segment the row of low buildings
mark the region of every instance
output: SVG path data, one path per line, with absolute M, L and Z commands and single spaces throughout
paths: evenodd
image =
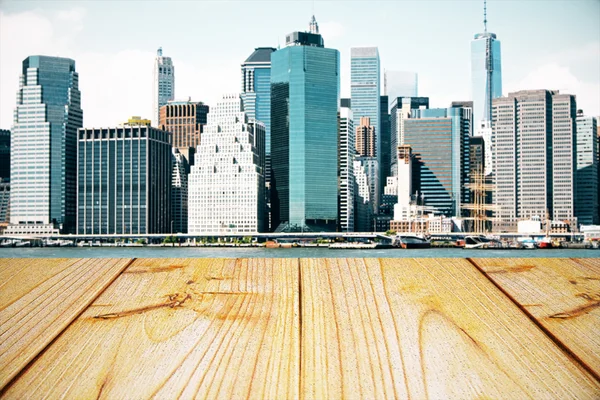
M 518 220 L 543 216 L 572 225 L 598 223 L 598 152 L 597 119 L 578 114 L 575 96 L 547 90 L 517 92 L 501 97 L 500 45 L 493 33 L 477 34 L 472 44 L 473 101 L 454 102 L 447 108 L 429 108 L 429 98 L 417 96 L 416 75 L 386 70 L 381 96 L 380 63 L 377 47 L 351 49 L 351 98 L 340 100 L 339 51 L 325 47 L 314 16 L 307 31 L 288 34 L 285 48 L 258 47 L 241 66 L 241 94 L 226 95 L 211 108 L 200 102 L 174 101 L 175 65 L 159 48 L 155 62 L 153 121 L 135 118 L 116 128 L 84 128 L 74 60 L 33 55 L 24 61 L 12 135 L 0 132 L 0 153 L 3 137 L 10 137 L 11 184 L 0 182 L 0 217 L 9 215 L 8 233 L 19 234 L 70 232 L 89 234 L 143 234 L 147 233 L 244 234 L 268 231 L 383 231 L 387 229 L 438 232 L 460 229 L 516 230 Z M 10 211 L 2 213 L 2 202 L 8 203 L 10 192 Z

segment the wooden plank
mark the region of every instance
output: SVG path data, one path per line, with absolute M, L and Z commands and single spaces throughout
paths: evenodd
M 80 314 L 127 266 L 130 259 L 0 259 L 0 390 Z
M 562 351 L 513 303 L 472 265 L 463 259 L 301 259 L 302 358 L 301 392 L 305 398 L 436 398 L 558 398 L 598 399 L 600 386 L 592 377 Z
M 541 259 L 476 259 L 472 260 L 488 277 L 504 291 L 552 337 L 583 363 L 596 378 L 600 379 L 600 259 Z
M 299 389 L 299 275 L 297 259 L 253 259 L 235 260 L 213 259 L 139 259 L 134 262 L 93 304 L 5 390 L 6 398 L 151 398 L 199 397 L 204 398 L 297 398 Z

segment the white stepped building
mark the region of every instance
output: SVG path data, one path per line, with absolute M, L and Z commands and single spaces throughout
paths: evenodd
M 202 135 L 202 140 L 197 149 L 196 160 L 189 177 L 188 218 L 188 233 L 210 235 L 229 234 L 250 234 L 264 231 L 265 183 L 264 173 L 265 157 L 265 125 L 258 121 L 249 121 L 243 110 L 242 102 L 239 95 L 225 95 L 208 114 L 208 122 Z

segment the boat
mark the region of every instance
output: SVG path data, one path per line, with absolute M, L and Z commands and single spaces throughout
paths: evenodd
M 464 249 L 503 249 L 504 247 L 502 243 L 494 239 L 483 236 L 466 236 L 464 242 Z
M 538 248 L 543 249 L 552 249 L 557 248 L 561 245 L 555 241 L 554 241 L 549 237 L 544 237 L 536 244 L 538 244 Z
M 379 246 L 378 245 L 377 243 L 370 243 L 350 242 L 347 242 L 343 243 L 334 243 L 329 245 L 328 248 L 331 249 L 375 249 Z
M 15 243 L 15 247 L 31 247 L 31 242 L 27 241 L 18 241 Z
M 525 237 L 521 237 L 516 240 L 522 245 L 522 248 L 527 249 L 536 249 L 537 247 L 537 242 L 531 238 Z
M 427 239 L 423 237 L 419 236 L 397 235 L 393 245 L 396 247 L 400 247 L 404 249 L 423 248 L 431 248 L 431 242 Z

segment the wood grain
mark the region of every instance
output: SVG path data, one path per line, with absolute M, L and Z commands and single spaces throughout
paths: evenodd
M 301 393 L 306 399 L 342 398 L 434 398 L 516 398 L 597 399 L 600 395 L 600 386 L 592 377 L 558 347 L 513 303 L 472 265 L 463 259 L 302 259 L 300 263 L 301 273 L 302 345 Z
M 517 303 L 551 335 L 587 367 L 596 378 L 600 379 L 600 259 L 558 259 L 554 258 L 542 259 L 473 259 L 474 264 L 479 268 Z
M 300 357 L 299 272 L 297 259 L 252 259 L 236 260 L 214 259 L 139 259 L 134 262 L 92 305 L 7 388 L 4 394 L 7 398 L 151 398 L 282 398 L 299 398 Z
M 129 259 L 0 259 L 0 390 L 77 317 L 118 275 L 128 265 Z

